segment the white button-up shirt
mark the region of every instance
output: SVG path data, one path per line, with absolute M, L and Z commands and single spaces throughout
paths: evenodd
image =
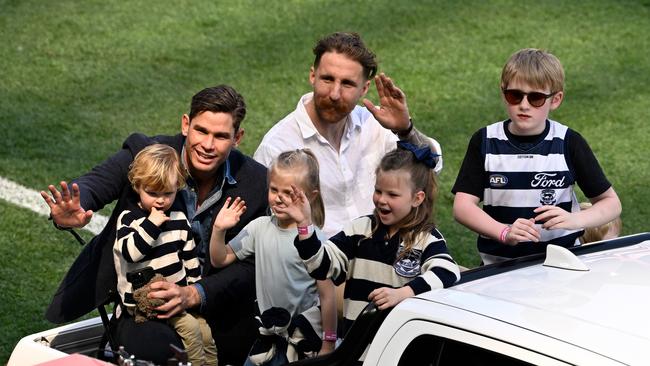
M 267 132 L 254 155 L 254 159 L 268 167 L 281 152 L 296 149 L 309 148 L 319 160 L 321 193 L 325 208 L 325 224 L 322 231 L 329 237 L 342 230 L 345 224 L 358 217 L 372 213 L 374 206 L 372 200 L 375 183 L 375 171 L 381 159 L 386 153 L 395 149 L 398 137 L 389 130 L 382 127 L 365 107 L 356 106 L 347 119 L 340 146 L 339 152 L 318 132 L 307 113 L 305 105 L 313 99 L 313 93 L 308 93 L 301 98 L 295 110 L 275 125 Z M 440 145 L 432 139 L 433 145 L 440 154 Z M 442 168 L 441 160 L 436 167 L 436 173 Z

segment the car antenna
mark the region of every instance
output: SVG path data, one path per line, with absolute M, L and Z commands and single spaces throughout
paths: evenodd
M 573 253 L 566 248 L 556 245 L 551 244 L 547 246 L 546 255 L 544 266 L 577 271 L 589 271 L 589 268 Z

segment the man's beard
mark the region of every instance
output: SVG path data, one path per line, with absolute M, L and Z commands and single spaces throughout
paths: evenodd
M 324 98 L 320 99 L 315 99 L 314 104 L 315 111 L 317 115 L 322 122 L 331 123 L 337 123 L 343 119 L 353 110 L 354 106 L 349 106 L 342 103 L 329 101 L 328 98 Z

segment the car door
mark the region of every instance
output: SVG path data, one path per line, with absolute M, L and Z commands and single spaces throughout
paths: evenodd
M 481 334 L 475 330 L 462 329 L 426 320 L 411 320 L 404 324 L 390 339 L 383 351 L 378 354 L 376 348 L 367 354 L 364 365 L 444 366 L 453 365 L 498 365 L 511 366 L 534 365 L 619 365 L 619 363 L 575 346 L 514 326 L 497 321 L 499 333 L 503 335 L 502 340 L 492 335 Z

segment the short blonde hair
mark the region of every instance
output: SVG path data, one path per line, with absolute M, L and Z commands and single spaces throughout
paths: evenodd
M 620 234 L 622 230 L 622 221 L 619 216 L 611 221 L 597 227 L 585 228 L 584 234 L 580 238 L 580 242 L 583 244 L 600 241 L 604 239 L 605 235 L 612 229 L 616 230 L 617 233 Z M 580 202 L 580 209 L 582 210 L 587 209 L 591 207 L 591 203 L 585 202 Z
M 503 68 L 501 78 L 501 89 L 507 89 L 512 81 L 517 81 L 525 83 L 535 88 L 543 89 L 548 87 L 551 93 L 555 93 L 564 90 L 564 81 L 565 77 L 562 65 L 558 58 L 549 52 L 533 48 L 526 48 L 518 51 L 510 57 Z
M 173 148 L 167 145 L 159 144 L 154 144 L 148 146 L 139 152 L 135 157 L 130 167 L 128 178 L 134 190 L 145 188 L 157 191 L 178 190 L 185 187 L 186 173 L 181 165 L 179 156 Z M 173 184 L 176 179 L 176 185 Z

